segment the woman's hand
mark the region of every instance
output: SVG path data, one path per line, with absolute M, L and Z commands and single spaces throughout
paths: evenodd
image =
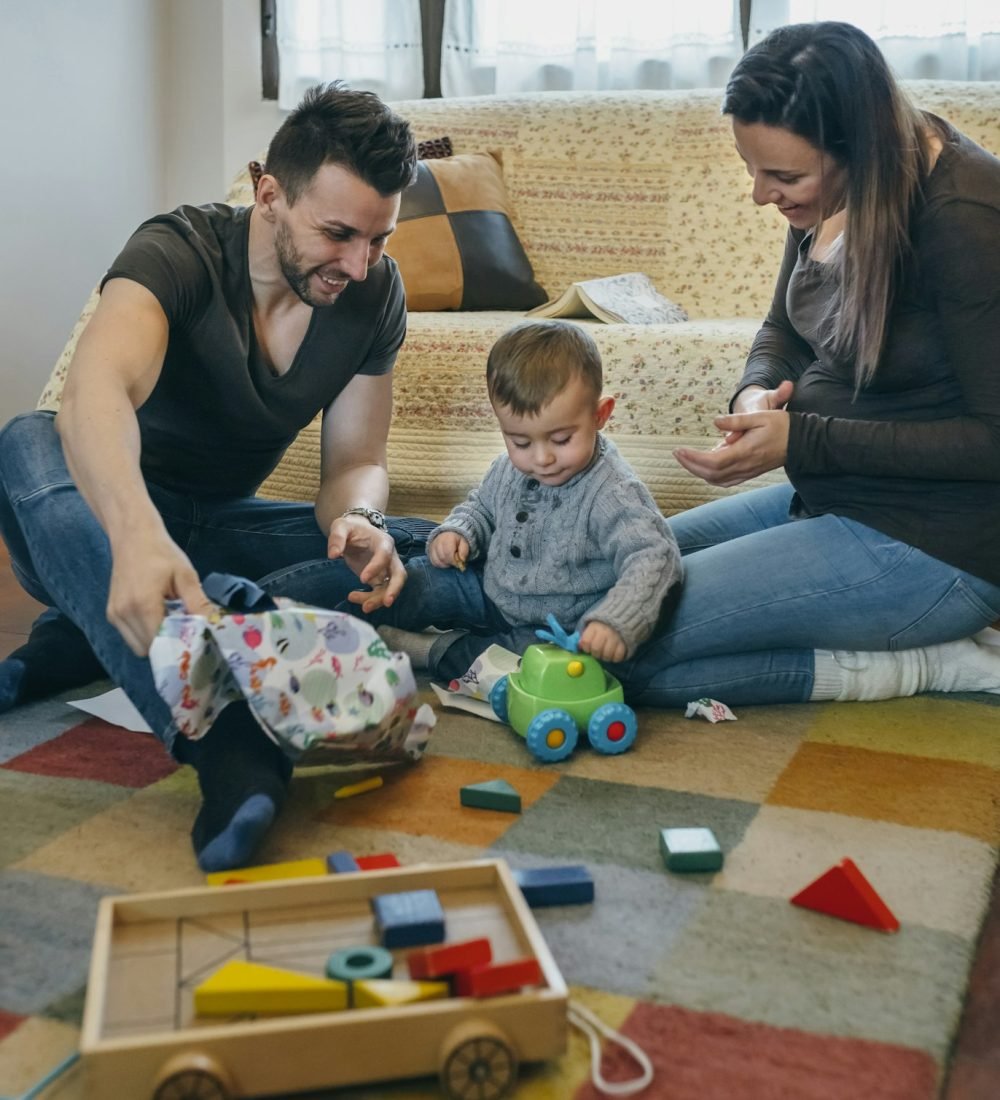
M 748 386 L 739 393 L 733 403 L 733 413 L 717 418 L 714 424 L 724 432 L 724 439 L 709 452 L 679 448 L 673 455 L 686 470 L 710 484 L 726 487 L 735 486 L 760 474 L 782 466 L 786 463 L 789 426 L 787 414 L 784 410 L 794 391 L 794 383 L 785 379 L 777 388 L 768 390 L 756 385 Z M 767 419 L 770 413 L 779 414 L 776 419 Z M 755 433 L 753 438 L 745 438 L 749 432 Z
M 787 458 L 789 430 L 789 413 L 779 409 L 723 415 L 715 419 L 715 424 L 724 434 L 724 440 L 708 452 L 684 448 L 675 451 L 674 455 L 682 466 L 691 473 L 712 485 L 724 487 L 736 486 L 761 474 L 783 466 Z

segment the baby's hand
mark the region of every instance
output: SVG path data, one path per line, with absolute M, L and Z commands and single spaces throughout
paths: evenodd
M 625 642 L 617 631 L 603 622 L 591 621 L 584 629 L 580 637 L 579 646 L 581 650 L 590 654 L 597 659 L 603 662 L 614 663 L 624 660 L 627 653 L 627 647 Z
M 428 558 L 433 565 L 439 568 L 447 568 L 454 567 L 463 572 L 470 552 L 469 544 L 465 538 L 456 532 L 452 531 L 445 531 L 437 535 L 429 545 L 427 551 Z

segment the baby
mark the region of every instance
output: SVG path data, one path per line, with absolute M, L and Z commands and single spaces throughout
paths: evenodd
M 493 463 L 481 483 L 429 536 L 426 555 L 407 564 L 407 584 L 392 607 L 377 609 L 371 617 L 390 647 L 408 653 L 414 665 L 448 681 L 462 675 L 482 651 L 495 642 L 519 653 L 537 639 L 534 632 L 551 612 L 567 630 L 580 630 L 580 649 L 607 663 L 623 661 L 654 632 L 666 593 L 682 579 L 682 565 L 676 541 L 645 486 L 602 432 L 614 408 L 614 397 L 602 394 L 602 368 L 598 347 L 583 328 L 560 320 L 521 322 L 499 338 L 487 362 L 487 390 L 507 448 Z M 415 633 L 433 625 L 446 633 Z M 351 597 L 361 603 L 371 593 Z

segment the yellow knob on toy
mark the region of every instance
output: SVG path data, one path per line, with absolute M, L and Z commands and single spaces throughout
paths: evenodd
M 566 671 L 569 676 L 575 678 L 580 677 L 584 672 L 584 665 L 582 661 L 578 660 L 571 660 L 566 667 Z

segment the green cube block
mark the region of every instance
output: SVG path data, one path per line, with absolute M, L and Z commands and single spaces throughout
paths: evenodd
M 723 855 L 712 830 L 706 827 L 684 827 L 682 828 L 668 828 L 660 830 L 660 851 L 667 869 L 676 872 L 715 872 L 723 866 Z
M 521 813 L 521 799 L 519 794 L 505 779 L 494 780 L 465 786 L 460 789 L 460 804 L 466 806 L 515 813 Z

